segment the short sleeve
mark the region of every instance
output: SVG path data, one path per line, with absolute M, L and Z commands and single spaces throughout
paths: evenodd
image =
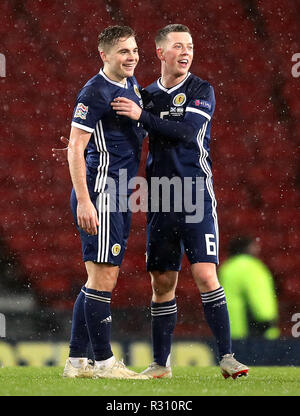
M 72 121 L 71 125 L 91 133 L 95 130 L 96 125 L 103 115 L 107 109 L 109 102 L 100 91 L 93 86 L 89 86 L 83 88 L 79 93 L 77 97 L 76 102 L 73 113 Z

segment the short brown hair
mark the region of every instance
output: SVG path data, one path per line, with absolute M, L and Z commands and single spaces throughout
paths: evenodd
M 160 43 L 166 39 L 166 37 L 169 33 L 176 32 L 186 32 L 190 34 L 191 36 L 191 33 L 188 27 L 182 24 L 170 24 L 159 30 L 158 31 L 156 35 L 155 40 L 156 45 L 160 44 Z
M 117 43 L 119 39 L 124 38 L 135 37 L 136 35 L 133 29 L 128 26 L 120 26 L 116 25 L 114 26 L 110 26 L 106 28 L 99 34 L 98 39 L 98 49 L 101 50 L 106 49 L 111 47 Z

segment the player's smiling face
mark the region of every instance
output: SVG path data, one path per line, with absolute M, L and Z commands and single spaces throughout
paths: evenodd
M 107 51 L 100 51 L 100 55 L 104 63 L 104 71 L 107 76 L 112 80 L 121 83 L 125 83 L 127 77 L 133 76 L 135 68 L 139 60 L 138 48 L 134 37 L 127 38 L 122 38 L 114 45 Z
M 192 38 L 190 34 L 186 32 L 172 32 L 167 35 L 167 37 L 162 46 L 161 51 L 161 55 L 160 59 L 164 62 L 164 71 L 171 75 L 178 77 L 181 76 L 185 76 L 188 72 L 193 60 L 193 45 Z

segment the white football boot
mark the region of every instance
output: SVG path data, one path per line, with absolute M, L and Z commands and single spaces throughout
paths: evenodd
M 172 378 L 172 371 L 170 366 L 161 366 L 159 365 L 155 362 L 154 361 L 151 365 L 140 374 L 142 374 L 146 375 L 151 378 Z
M 73 366 L 69 357 L 66 361 L 65 367 L 62 376 L 68 378 L 92 378 L 93 376 L 94 370 L 94 366 L 92 365 L 92 361 L 88 360 L 85 358 L 80 358 L 78 362 L 79 362 L 79 366 L 77 367 Z
M 118 361 L 114 358 L 111 365 L 107 367 L 108 366 L 95 366 L 94 369 L 94 373 L 93 377 L 94 379 L 101 378 L 124 379 L 138 379 L 145 380 L 150 378 L 148 376 L 137 373 L 131 370 L 126 367 L 123 361 Z
M 233 356 L 235 354 L 227 354 L 222 357 L 222 359 L 220 362 L 220 366 L 221 372 L 225 379 L 229 378 L 227 377 L 233 377 L 231 378 L 236 379 L 238 377 L 244 376 L 248 376 L 248 373 L 249 369 L 246 365 L 242 364 L 236 360 Z

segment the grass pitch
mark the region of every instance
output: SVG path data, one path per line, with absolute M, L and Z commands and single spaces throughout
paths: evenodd
M 83 379 L 65 379 L 61 377 L 63 367 L 8 367 L 0 369 L 0 396 L 121 396 L 154 396 L 158 399 L 163 396 L 184 396 L 188 397 L 195 396 L 300 396 L 300 367 L 250 367 L 249 377 L 242 377 L 235 380 L 223 378 L 218 367 L 174 367 L 172 379 L 133 380 Z M 141 368 L 133 368 L 137 371 L 141 371 Z

